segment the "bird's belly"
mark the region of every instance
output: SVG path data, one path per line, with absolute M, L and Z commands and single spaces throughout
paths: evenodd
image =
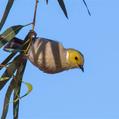
M 58 46 L 58 43 L 57 42 L 53 42 L 53 45 L 52 42 L 48 41 L 36 41 L 36 42 L 30 50 L 29 53 L 28 58 L 32 64 L 33 64 L 41 70 L 47 73 L 52 73 L 50 74 L 60 72 L 64 70 L 62 66 L 60 51 L 58 48 L 60 47 L 55 47 L 56 46 Z M 53 46 L 54 44 L 54 47 Z
M 34 59 L 36 58 L 31 55 L 29 55 L 28 59 L 29 59 L 31 63 L 41 70 L 46 73 L 51 73 L 49 74 L 57 73 L 63 71 L 63 68 L 61 67 L 57 67 L 53 60 L 52 61 L 52 57 L 47 58 L 47 60 L 44 60 L 43 56 L 42 58 L 39 57 L 38 59 Z

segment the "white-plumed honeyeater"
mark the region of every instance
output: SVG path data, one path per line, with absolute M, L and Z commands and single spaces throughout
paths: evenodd
M 60 72 L 66 70 L 76 68 L 80 68 L 83 72 L 84 70 L 83 66 L 84 64 L 84 57 L 82 53 L 81 52 L 71 48 L 65 49 L 61 43 L 59 43 L 59 42 L 44 38 L 38 38 L 34 40 L 29 50 L 27 57 L 32 63 L 33 64 L 41 70 L 46 73 L 51 73 L 51 74 Z M 10 47 L 11 48 L 15 48 L 16 46 L 15 46 L 17 43 L 17 49 L 18 48 L 18 44 L 22 42 L 16 41 L 15 40 L 13 41 L 4 48 L 6 48 Z M 13 43 L 14 42 L 16 43 Z

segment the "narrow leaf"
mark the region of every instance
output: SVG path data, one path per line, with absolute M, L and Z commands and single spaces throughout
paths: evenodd
M 0 30 L 1 30 L 6 20 L 11 9 L 14 2 L 14 0 L 9 0 L 5 9 L 4 13 L 2 17 L 2 20 L 0 22 Z
M 9 80 L 13 75 L 19 65 L 19 63 L 17 61 L 19 60 L 20 56 L 19 54 L 18 56 L 16 56 L 12 62 L 12 63 L 9 64 L 9 65 L 1 77 L 1 78 L 8 77 L 9 77 L 9 79 L 2 81 L 0 81 L 0 91 Z
M 32 90 L 33 89 L 32 84 L 28 83 L 29 82 L 22 81 L 22 84 L 23 82 L 26 86 L 28 90 L 27 91 L 23 96 L 19 97 L 15 100 L 13 101 L 16 102 L 21 99 L 28 95 Z
M 89 15 L 91 16 L 90 10 L 89 9 L 85 1 L 86 0 L 83 0 L 83 2 L 87 10 Z
M 17 81 L 15 88 L 14 89 L 14 93 L 13 106 L 13 115 L 14 119 L 18 119 L 19 107 L 19 100 L 21 88 L 21 84 L 22 82 L 23 76 L 25 69 L 27 61 L 28 60 L 24 60 L 22 64 L 20 66 L 17 71 L 16 78 L 16 83 Z M 16 100 L 18 101 L 15 101 Z
M 46 0 L 46 4 L 48 4 L 48 0 Z
M 0 35 L 0 48 L 6 44 L 8 42 L 12 40 L 13 40 L 13 39 L 17 34 L 23 27 L 22 25 L 16 25 L 18 26 L 13 26 L 7 29 L 4 33 Z
M 9 80 L 13 75 L 16 69 L 14 62 L 13 64 L 12 64 L 6 69 L 1 78 L 2 79 L 7 78 L 5 77 L 10 77 L 6 80 L 0 81 L 0 91 Z
M 0 81 L 4 81 L 9 79 L 9 77 L 0 77 Z
M 28 83 L 29 82 L 22 81 L 22 84 L 23 82 L 26 86 L 28 90 L 27 91 L 25 95 L 24 93 L 24 95 L 20 97 L 20 99 L 28 95 L 32 90 L 33 89 L 32 84 Z
M 1 119 L 6 119 L 6 118 L 8 111 L 10 99 L 12 92 L 14 88 L 14 79 L 13 79 L 10 84 L 8 88 L 5 96 L 3 109 Z
M 22 28 L 32 24 L 31 22 L 30 24 L 24 25 L 19 25 L 13 26 L 9 28 L 3 33 L 0 35 L 0 48 L 6 44 L 7 43 L 15 39 L 12 39 L 17 35 Z
M 0 65 L 0 70 L 5 66 L 3 65 L 7 65 L 7 63 L 17 54 L 15 53 L 11 53 Z M 1 65 L 2 65 L 2 66 L 1 67 Z
M 58 0 L 58 2 L 65 15 L 68 19 L 67 11 L 64 3 L 64 0 Z
M 7 52 L 13 53 L 16 52 L 23 52 L 23 49 L 22 51 L 19 47 L 17 48 L 13 49 L 15 48 L 5 48 L 4 50 Z

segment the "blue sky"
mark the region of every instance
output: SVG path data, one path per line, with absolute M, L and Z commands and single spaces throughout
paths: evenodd
M 25 81 L 30 82 L 33 86 L 33 90 L 30 95 L 22 99 L 20 103 L 20 119 L 119 119 L 119 54 L 119 13 L 118 15 L 119 7 L 119 0 L 86 0 L 87 3 L 92 15 L 91 18 L 88 14 L 82 0 L 65 0 L 66 5 L 68 12 L 69 20 L 66 19 L 59 6 L 56 0 L 50 0 L 48 7 L 43 0 L 39 0 L 39 5 L 37 14 L 37 18 L 36 31 L 39 37 L 43 37 L 52 39 L 56 40 L 60 42 L 67 48 L 74 48 L 81 51 L 85 57 L 85 72 L 83 73 L 78 69 L 71 70 L 60 73 L 53 75 L 46 74 L 41 71 L 28 62 L 24 78 Z M 15 24 L 26 24 L 31 22 L 33 16 L 34 0 L 16 0 L 5 25 L 2 31 L 4 31 L 6 28 Z M 18 35 L 19 38 L 24 38 L 28 31 L 29 31 L 30 27 L 27 27 L 21 31 Z M 5 92 L 8 85 L 0 92 L 0 105 L 2 106 L 3 101 Z M 7 1 L 1 0 L 0 4 L 4 4 L 0 8 L 0 18 L 3 10 Z M 12 119 L 12 104 L 10 104 L 9 112 L 7 118 L 8 119 Z M 25 88 L 23 85 L 22 94 L 26 93 L 25 92 Z M 0 50 L 1 56 L 4 56 L 4 52 Z M 0 107 L 0 115 L 2 110 Z

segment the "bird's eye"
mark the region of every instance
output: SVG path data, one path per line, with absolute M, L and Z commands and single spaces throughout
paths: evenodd
M 75 57 L 75 60 L 78 60 L 78 57 Z

